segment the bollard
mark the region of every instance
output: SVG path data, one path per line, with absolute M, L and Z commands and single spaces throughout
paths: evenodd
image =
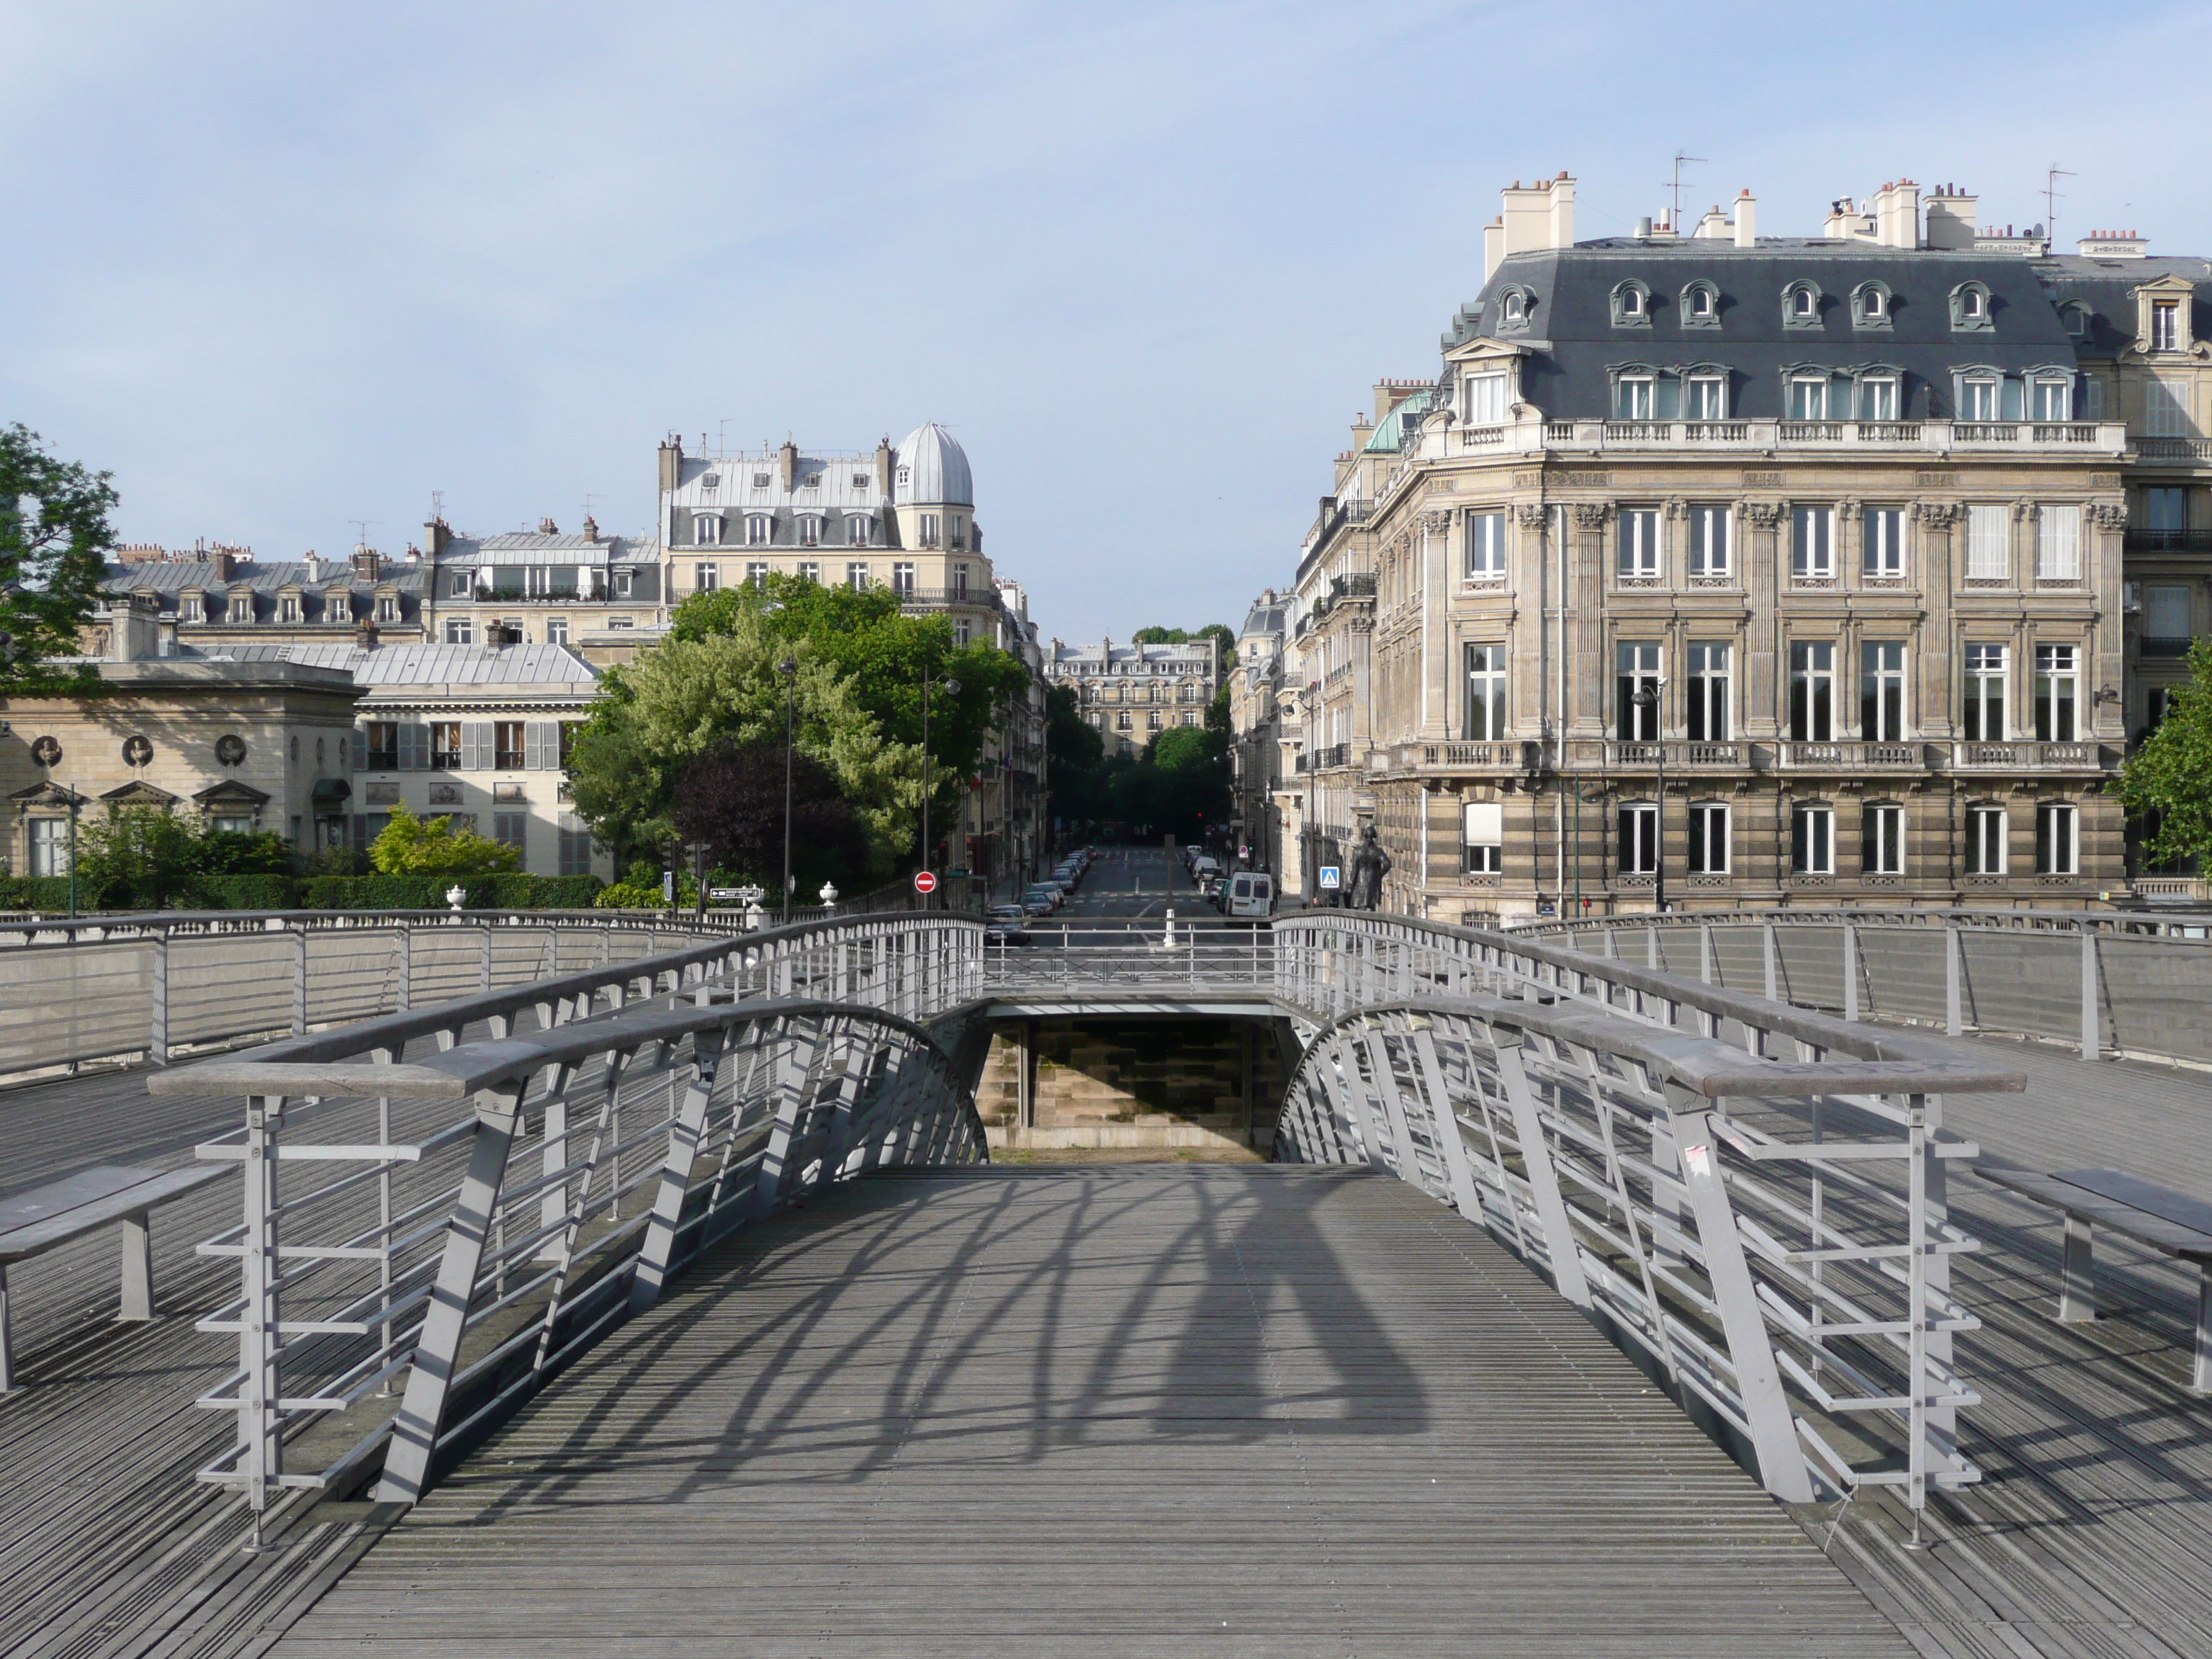
M 1176 944 L 1175 926 L 1175 910 L 1170 907 L 1165 910 L 1165 933 L 1164 939 L 1164 948 L 1173 949 Z

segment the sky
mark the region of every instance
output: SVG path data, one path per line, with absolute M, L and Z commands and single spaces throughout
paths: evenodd
M 1174 3 L 510 4 L 0 3 L 0 149 L 15 229 L 0 264 L 0 417 L 41 432 L 58 453 L 114 474 L 120 541 L 246 544 L 264 558 L 370 544 L 395 554 L 420 538 L 434 497 L 457 529 L 479 535 L 593 514 L 604 531 L 650 533 L 658 442 L 862 451 L 934 418 L 967 448 L 993 564 L 1024 584 L 1042 632 L 1071 641 L 1241 617 L 1260 588 L 1287 585 L 1336 454 L 1377 378 L 1432 377 L 1450 314 L 1481 287 L 1480 233 L 1509 183 L 1571 172 L 1581 237 L 1620 234 L 1665 207 L 1672 156 L 1688 151 L 1686 209 L 1755 192 L 1763 234 L 1816 234 L 1830 201 L 1902 176 L 1978 191 L 1984 222 L 2040 222 L 2048 166 L 2064 167 L 2057 231 L 2137 228 L 2158 252 L 2212 253 L 2212 179 L 2187 140 L 2207 114 L 2203 82 L 2156 68 L 2204 31 L 2207 7 L 2146 3 L 2087 21 L 2071 3 L 1833 9 L 1763 5 Z

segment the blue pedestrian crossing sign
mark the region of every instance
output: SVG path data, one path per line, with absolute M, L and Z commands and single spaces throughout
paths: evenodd
M 1340 890 L 1341 886 L 1340 866 L 1330 865 L 1320 866 L 1318 872 L 1318 887 L 1322 890 Z

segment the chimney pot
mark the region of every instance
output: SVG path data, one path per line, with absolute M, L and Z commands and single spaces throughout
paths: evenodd
M 550 517 L 541 518 L 538 527 L 538 532 L 543 535 L 552 536 L 559 533 L 556 521 Z

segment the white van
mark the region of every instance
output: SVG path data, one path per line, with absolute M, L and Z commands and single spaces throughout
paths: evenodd
M 1231 917 L 1267 917 L 1272 915 L 1274 896 L 1272 875 L 1263 872 L 1246 872 L 1237 873 L 1229 879 L 1224 914 Z

